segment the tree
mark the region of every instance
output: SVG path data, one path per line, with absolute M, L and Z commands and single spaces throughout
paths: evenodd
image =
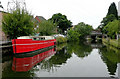
M 106 29 L 103 28 L 110 22 L 115 21 L 113 20 L 118 19 L 118 14 L 116 6 L 114 2 L 110 4 L 112 5 L 109 6 L 108 12 L 106 16 L 106 18 L 105 16 L 101 22 L 101 29 L 102 33 L 108 34 L 107 33 Z
M 118 14 L 116 6 L 117 5 L 113 2 L 109 7 L 108 11 L 107 16 L 113 14 L 118 20 Z
M 79 24 L 75 26 L 74 30 L 78 32 L 80 35 L 80 37 L 78 38 L 82 39 L 87 35 L 89 35 L 93 29 L 92 26 L 89 25 L 82 22 L 80 23 Z
M 70 41 L 76 41 L 85 39 L 85 36 L 89 35 L 93 29 L 92 26 L 89 25 L 82 22 L 77 25 L 72 29 L 68 30 L 67 34 L 68 33 L 67 35 L 68 37 L 69 42 Z
M 65 30 L 68 30 L 66 29 L 72 26 L 71 24 L 73 23 L 69 20 L 68 20 L 66 16 L 61 14 L 62 13 L 59 13 L 55 14 L 52 16 L 53 17 L 48 20 L 52 20 L 54 24 L 55 22 L 57 25 L 57 27 L 58 25 L 60 30 L 61 28 L 63 34 Z
M 19 8 L 15 10 L 11 13 L 9 13 L 3 16 L 2 26 L 2 30 L 8 35 L 9 35 L 10 39 L 16 38 L 20 36 L 25 36 L 29 35 L 33 33 L 33 25 L 32 18 L 33 18 L 26 10 L 22 9 L 22 10 Z
M 68 30 L 67 34 L 69 42 L 70 41 L 79 41 L 80 34 L 72 29 Z
M 108 23 L 104 28 L 107 32 L 107 35 L 113 39 L 114 39 L 117 34 L 118 34 L 119 30 L 118 27 L 119 29 L 119 23 L 118 25 L 119 21 L 118 20 L 114 20 L 114 21 Z
M 104 20 L 101 22 L 103 27 L 102 27 L 101 31 L 103 31 L 101 32 L 107 34 L 106 28 L 105 30 L 104 27 L 105 26 L 110 22 L 114 21 L 116 18 L 113 14 L 111 14 L 109 15 L 102 19 Z
M 41 34 L 39 35 L 51 35 L 55 33 L 56 33 L 56 27 L 57 25 L 51 21 L 43 21 L 39 23 L 39 28 L 38 26 L 37 32 Z
M 111 14 L 109 15 L 108 15 L 102 19 L 104 20 L 101 21 L 102 25 L 102 26 L 106 26 L 109 22 L 111 22 L 116 19 L 115 15 Z

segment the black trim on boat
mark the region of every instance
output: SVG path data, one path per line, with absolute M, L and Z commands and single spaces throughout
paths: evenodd
M 33 56 L 41 53 L 49 50 L 56 47 L 55 45 L 51 46 L 46 48 L 40 49 L 33 51 L 29 52 L 19 53 L 14 54 L 15 57 L 18 58 L 31 57 Z M 56 50 L 56 49 L 55 48 L 55 50 Z

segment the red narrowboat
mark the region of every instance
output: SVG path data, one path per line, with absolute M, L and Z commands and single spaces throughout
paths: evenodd
M 43 49 L 48 47 L 53 46 L 56 44 L 56 39 L 52 36 L 22 36 L 20 37 L 16 38 L 18 39 L 13 39 L 12 42 L 13 50 L 14 54 L 20 54 L 23 53 L 21 54 L 28 52 L 37 51 L 35 50 Z

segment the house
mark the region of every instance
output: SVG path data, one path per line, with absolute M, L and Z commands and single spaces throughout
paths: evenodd
M 35 19 L 37 22 L 38 23 L 42 22 L 40 21 L 45 21 L 46 19 L 44 17 L 40 16 L 36 16 Z
M 38 27 L 40 22 L 47 20 L 43 17 L 41 16 L 35 16 L 37 17 L 33 18 L 34 24 L 34 29 L 36 30 Z

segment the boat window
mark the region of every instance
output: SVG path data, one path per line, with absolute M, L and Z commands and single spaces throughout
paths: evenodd
M 39 40 L 39 38 L 36 38 L 36 40 Z
M 33 38 L 33 40 L 36 40 L 36 38 Z
M 40 40 L 44 40 L 46 39 L 42 37 L 40 38 L 38 39 Z
M 44 38 L 41 38 L 41 40 L 44 40 Z
M 45 40 L 45 38 L 44 37 L 41 37 L 37 38 L 33 38 L 33 40 Z

